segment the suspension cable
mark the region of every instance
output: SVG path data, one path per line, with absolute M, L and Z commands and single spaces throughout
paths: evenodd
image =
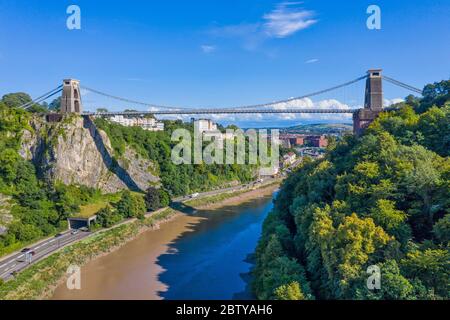
M 50 97 L 62 91 L 62 89 L 63 85 L 61 85 L 56 88 L 44 94 L 33 100 L 18 107 L 19 108 L 26 109 L 37 103 L 44 101 Z
M 297 100 L 308 98 L 326 93 L 345 87 L 365 79 L 367 78 L 367 74 L 363 76 L 348 82 L 326 89 L 308 94 L 302 96 L 276 101 L 269 103 L 259 104 L 239 107 L 231 108 L 226 108 L 229 109 L 236 109 L 241 110 L 246 109 L 261 108 L 273 106 L 277 104 L 288 103 Z
M 108 98 L 134 104 L 141 105 L 148 107 L 152 107 L 160 109 L 173 109 L 177 110 L 182 109 L 186 109 L 188 108 L 174 107 L 168 106 L 158 105 L 147 103 L 142 102 L 126 98 L 124 98 L 106 93 L 84 86 L 80 86 L 81 88 L 91 92 L 94 93 L 104 96 Z
M 386 76 L 383 76 L 383 79 L 393 84 L 408 90 L 417 93 L 422 94 L 422 90 L 420 89 L 407 84 L 394 79 Z
M 345 87 L 360 81 L 367 78 L 367 74 L 363 76 L 348 82 L 326 89 L 308 94 L 298 97 L 291 98 L 283 100 L 274 101 L 274 102 L 242 106 L 235 107 L 217 108 L 224 110 L 241 110 L 270 107 L 277 104 L 286 103 L 302 99 L 319 95 Z M 199 108 L 178 107 L 146 103 L 116 96 L 99 91 L 85 86 L 80 86 L 84 89 L 97 94 L 113 99 L 134 104 L 142 105 L 147 107 L 151 107 L 159 109 L 186 110 L 199 109 Z

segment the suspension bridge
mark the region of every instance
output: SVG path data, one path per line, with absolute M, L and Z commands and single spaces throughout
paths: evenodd
M 128 116 L 163 115 L 200 115 L 223 114 L 353 114 L 355 134 L 360 134 L 383 110 L 383 80 L 416 94 L 422 95 L 422 90 L 409 85 L 405 83 L 383 75 L 381 69 L 371 69 L 364 75 L 350 81 L 328 88 L 297 97 L 260 104 L 212 108 L 208 107 L 191 108 L 174 106 L 153 104 L 113 95 L 88 87 L 82 86 L 78 80 L 68 79 L 64 80 L 63 84 L 20 107 L 26 109 L 31 107 L 61 93 L 61 101 L 60 114 L 75 113 L 85 116 L 102 117 L 112 117 L 117 115 Z M 328 108 L 301 108 L 287 107 L 290 103 L 336 91 L 366 80 L 364 107 L 360 109 L 342 108 L 338 109 Z M 83 112 L 81 94 L 81 89 L 114 100 L 133 105 L 139 105 L 148 109 L 144 111 L 91 112 Z

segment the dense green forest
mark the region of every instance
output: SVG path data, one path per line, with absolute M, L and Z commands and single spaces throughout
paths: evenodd
M 381 114 L 362 137 L 347 136 L 344 140 L 331 145 L 325 158 L 319 161 L 308 161 L 285 181 L 275 201 L 274 208 L 264 223 L 263 233 L 256 251 L 253 288 L 258 299 L 450 299 L 450 157 L 450 80 L 425 86 L 422 100 L 409 95 L 405 102 L 395 106 L 395 110 Z M 370 275 L 367 271 L 369 266 L 379 266 L 381 273 L 381 289 L 369 290 L 366 282 Z

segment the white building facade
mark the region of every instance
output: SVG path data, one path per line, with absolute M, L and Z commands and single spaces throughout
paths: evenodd
M 213 131 L 217 131 L 217 124 L 212 121 L 213 120 L 207 119 L 197 119 L 199 120 L 192 119 L 192 120 L 194 124 L 194 128 L 196 131 L 197 132 L 201 133 Z
M 130 126 L 138 126 L 144 129 L 144 130 L 153 131 L 163 131 L 164 129 L 164 124 L 163 122 L 159 122 L 155 119 L 153 118 L 135 117 L 126 117 L 122 115 L 117 115 L 108 119 L 111 120 L 109 121 L 125 126 L 129 127 Z

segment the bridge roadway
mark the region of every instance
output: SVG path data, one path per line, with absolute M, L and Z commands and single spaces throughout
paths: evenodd
M 196 115 L 217 114 L 292 114 L 351 114 L 356 113 L 359 109 L 253 109 L 243 109 L 241 110 L 235 109 L 181 109 L 179 110 L 146 111 L 124 112 L 126 111 L 112 112 L 83 112 L 82 115 L 89 116 L 105 116 L 105 117 L 118 115 L 131 116 L 137 116 L 149 114 L 154 115 L 191 115 L 198 114 Z

